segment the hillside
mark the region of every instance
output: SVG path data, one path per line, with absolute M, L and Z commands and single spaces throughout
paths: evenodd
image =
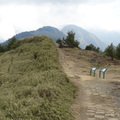
M 55 45 L 50 38 L 41 36 L 43 37 L 33 37 L 29 38 L 19 41 L 19 47 L 13 50 L 3 53 L 0 54 L 0 119 L 3 120 L 72 120 L 71 112 L 70 111 L 70 107 L 73 101 L 74 93 L 76 88 L 75 87 L 68 79 L 65 74 L 61 71 L 61 67 L 59 64 L 58 57 L 58 53 Z
M 73 30 L 75 33 L 75 39 L 79 41 L 80 43 L 80 47 L 84 49 L 86 46 L 92 43 L 93 45 L 102 49 L 103 51 L 105 49 L 106 45 L 102 42 L 101 41 L 100 39 L 99 39 L 93 34 L 78 26 L 74 25 L 68 25 L 64 27 L 61 31 L 65 34 L 67 34 L 67 32 Z

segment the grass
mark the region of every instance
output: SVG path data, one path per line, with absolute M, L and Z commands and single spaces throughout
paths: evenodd
M 0 120 L 72 120 L 71 111 L 70 112 L 70 107 L 73 102 L 74 98 L 75 86 L 70 82 L 66 76 L 61 70 L 58 59 L 58 53 L 55 45 L 52 41 L 52 40 L 47 37 L 41 36 L 43 37 L 33 37 L 24 39 L 19 41 L 19 47 L 13 50 L 0 54 Z

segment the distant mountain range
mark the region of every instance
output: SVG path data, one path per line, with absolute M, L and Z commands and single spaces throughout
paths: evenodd
M 75 39 L 79 41 L 80 43 L 80 47 L 84 49 L 87 45 L 91 44 L 91 43 L 97 47 L 98 47 L 103 50 L 104 50 L 105 46 L 106 47 L 104 43 L 99 40 L 94 34 L 90 33 L 84 29 L 80 27 L 73 25 L 67 25 L 69 26 L 65 26 L 62 30 L 60 30 L 54 27 L 49 26 L 45 26 L 36 30 L 32 31 L 23 32 L 15 35 L 16 39 L 20 40 L 21 39 L 28 38 L 26 37 L 39 36 L 47 36 L 51 38 L 51 40 L 52 38 L 55 43 L 58 38 L 63 39 L 63 37 L 65 38 L 67 34 L 67 32 L 73 30 L 74 33 L 75 31 Z M 7 40 L 4 44 L 8 42 Z

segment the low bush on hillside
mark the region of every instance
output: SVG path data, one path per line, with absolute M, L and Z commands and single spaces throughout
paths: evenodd
M 100 48 L 98 47 L 96 47 L 92 44 L 86 46 L 85 50 L 89 50 L 94 51 L 98 53 L 100 52 Z
M 68 79 L 65 74 L 61 71 L 60 66 L 58 60 L 58 55 L 57 50 L 55 45 L 52 41 L 51 39 L 41 36 L 43 37 L 38 37 L 28 38 L 19 41 L 19 47 L 16 48 L 7 52 L 0 54 L 0 120 L 72 120 L 71 112 L 70 111 L 70 107 L 73 101 L 75 89 L 75 87 Z

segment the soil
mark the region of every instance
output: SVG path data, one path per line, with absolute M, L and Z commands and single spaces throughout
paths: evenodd
M 75 120 L 120 120 L 120 61 L 115 60 L 113 61 L 109 58 L 103 55 L 100 55 L 96 53 L 77 49 L 63 48 L 62 49 L 58 48 L 59 55 L 59 59 L 63 70 L 71 81 L 76 85 L 78 89 L 76 95 L 75 104 L 72 105 L 71 108 L 74 119 Z M 102 68 L 107 68 L 107 70 L 105 74 L 105 78 L 103 80 L 103 72 L 101 78 L 99 78 L 99 70 Z M 98 68 L 95 73 L 96 73 L 95 76 L 90 76 L 90 70 L 93 66 Z

